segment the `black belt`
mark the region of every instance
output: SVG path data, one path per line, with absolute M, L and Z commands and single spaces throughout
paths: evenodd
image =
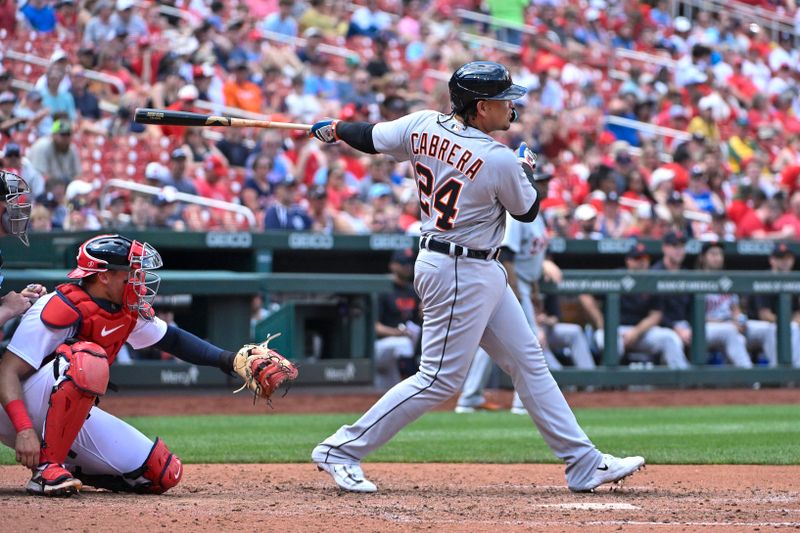
M 479 250 L 466 248 L 462 246 L 451 243 L 436 240 L 428 236 L 425 236 L 420 239 L 420 248 L 435 252 L 453 256 L 465 256 L 469 258 L 488 260 L 497 259 L 501 249 Z

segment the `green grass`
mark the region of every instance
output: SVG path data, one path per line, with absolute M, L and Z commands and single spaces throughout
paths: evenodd
M 799 407 L 790 405 L 758 405 L 748 406 L 606 409 L 576 410 L 577 418 L 599 449 L 618 455 L 641 454 L 651 463 L 684 464 L 800 464 L 800 426 L 797 422 Z M 186 463 L 308 462 L 311 448 L 339 427 L 356 419 L 357 414 L 331 415 L 136 417 L 127 420 L 149 436 L 160 435 Z M 367 460 L 386 462 L 478 462 L 497 463 L 556 462 L 528 418 L 503 412 L 460 415 L 448 412 L 434 412 L 426 415 L 402 431 L 385 446 L 370 456 Z M 0 451 L 0 464 L 13 464 L 13 452 L 3 447 Z

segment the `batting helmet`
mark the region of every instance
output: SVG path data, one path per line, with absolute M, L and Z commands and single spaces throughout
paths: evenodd
M 0 170 L 0 200 L 5 202 L 5 211 L 2 215 L 2 224 L 6 233 L 16 236 L 27 246 L 29 245 L 27 233 L 32 206 L 29 197 L 31 190 L 23 178 L 16 174 Z
M 465 64 L 454 72 L 449 82 L 449 90 L 453 111 L 459 114 L 463 112 L 471 102 L 481 100 L 515 100 L 525 95 L 527 91 L 524 87 L 513 84 L 509 71 L 500 63 L 485 61 L 477 61 Z

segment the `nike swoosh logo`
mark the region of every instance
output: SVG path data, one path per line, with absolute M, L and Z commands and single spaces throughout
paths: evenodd
M 109 335 L 115 331 L 123 327 L 123 325 L 117 325 L 119 326 L 113 328 L 109 330 L 106 330 L 105 325 L 101 331 L 101 337 L 105 337 Z
M 609 469 L 608 465 L 604 464 L 603 466 L 599 467 L 597 467 L 597 470 L 606 471 Z

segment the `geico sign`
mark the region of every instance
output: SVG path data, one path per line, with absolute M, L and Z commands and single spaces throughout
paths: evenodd
M 230 233 L 226 232 L 210 232 L 206 234 L 206 245 L 211 248 L 248 248 L 252 246 L 252 237 L 251 233 L 241 232 Z
M 289 248 L 296 249 L 332 249 L 334 246 L 334 239 L 332 236 L 318 233 L 290 233 L 288 243 Z
M 413 247 L 414 243 L 413 238 L 408 236 L 396 234 L 375 234 L 370 237 L 370 248 L 373 250 L 390 250 L 410 248 Z

